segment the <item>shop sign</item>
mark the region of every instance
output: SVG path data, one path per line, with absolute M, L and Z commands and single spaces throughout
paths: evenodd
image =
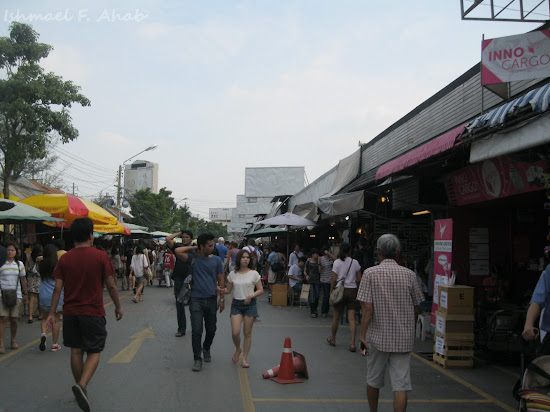
M 434 247 L 433 278 L 434 283 L 432 309 L 431 324 L 435 326 L 435 313 L 438 308 L 439 299 L 438 290 L 438 286 L 442 284 L 448 284 L 451 274 L 453 227 L 453 219 L 442 219 L 440 220 L 435 220 Z
M 550 163 L 546 160 L 541 160 L 533 163 L 515 162 L 506 156 L 502 156 L 469 166 L 455 172 L 450 173 L 447 179 L 447 189 L 449 198 L 454 198 L 458 206 L 476 203 L 544 189 L 548 187 L 548 181 L 544 174 Z
M 482 56 L 481 60 L 482 66 L 482 85 L 496 84 L 514 81 L 550 77 L 550 30 L 542 30 L 523 34 L 493 39 L 482 40 Z

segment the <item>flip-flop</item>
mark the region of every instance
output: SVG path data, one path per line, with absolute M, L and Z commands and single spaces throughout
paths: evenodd
M 19 345 L 16 343 L 17 344 L 12 344 L 10 347 L 10 348 L 16 350 L 14 349 L 19 349 Z
M 326 338 L 326 340 L 330 346 L 335 346 L 335 342 L 333 338 L 329 336 L 329 337 Z
M 251 365 L 247 362 L 243 362 L 242 364 L 242 368 L 249 368 L 250 366 Z
M 134 298 L 132 298 L 132 302 L 137 303 L 139 302 Z
M 356 347 L 354 346 L 349 345 L 351 346 L 347 349 L 351 352 L 356 352 Z

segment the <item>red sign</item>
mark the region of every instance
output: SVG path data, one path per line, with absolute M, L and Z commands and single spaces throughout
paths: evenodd
M 540 31 L 535 31 L 519 35 L 510 36 L 494 39 L 482 40 L 482 67 L 481 71 L 482 85 L 495 84 L 520 80 L 525 80 L 538 78 L 542 78 L 550 76 L 550 30 L 544 30 Z
M 453 227 L 453 219 L 442 219 L 440 220 L 435 220 L 434 247 L 433 278 L 434 283 L 432 309 L 431 323 L 435 325 L 435 313 L 437 310 L 439 301 L 438 288 L 439 284 L 448 284 L 448 281 L 451 275 Z
M 518 194 L 530 192 L 547 188 L 549 184 L 543 174 L 550 165 L 547 159 L 532 163 L 520 162 L 513 162 L 509 157 L 499 157 L 475 164 L 452 173 L 448 176 L 446 185 L 449 198 L 454 200 L 458 206 L 476 203 L 498 198 L 502 198 Z

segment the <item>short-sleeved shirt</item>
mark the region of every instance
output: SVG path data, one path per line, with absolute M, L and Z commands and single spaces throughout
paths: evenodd
M 353 288 L 357 288 L 356 277 L 357 271 L 360 271 L 360 263 L 348 256 L 344 261 L 338 258 L 335 262 L 334 260 L 332 271 L 337 274 L 337 283 L 340 283 L 343 278 L 344 280 L 344 287 L 349 289 Z
M 294 251 L 290 254 L 289 259 L 288 266 L 291 267 L 295 264 L 297 264 L 299 260 L 299 258 L 304 256 L 302 252 L 301 251 L 297 253 Z
M 137 277 L 135 278 L 140 278 L 145 275 L 144 274 L 144 268 L 148 267 L 147 257 L 143 254 L 139 253 L 132 256 L 131 264 L 132 270 L 133 268 L 133 274 Z
M 188 255 L 189 262 L 191 266 L 192 277 L 191 290 L 191 298 L 202 298 L 217 296 L 217 276 L 224 273 L 222 262 L 218 257 L 212 255 L 207 258 L 203 258 L 190 252 Z
M 296 277 L 300 279 L 303 279 L 303 270 L 296 264 L 292 266 L 291 266 L 288 273 L 288 276 L 292 276 Z M 289 283 L 291 287 L 295 286 L 298 282 L 295 280 L 289 278 Z
M 546 308 L 542 316 L 541 329 L 547 332 L 550 332 L 550 310 L 548 310 L 548 306 L 550 303 L 550 265 L 548 265 L 542 273 L 538 281 L 531 299 L 531 303 L 537 303 L 540 307 L 540 309 Z
M 367 341 L 372 343 L 381 352 L 410 352 L 413 348 L 415 336 L 415 326 L 414 309 L 424 298 L 413 271 L 399 265 L 392 259 L 385 259 L 377 266 L 371 267 L 365 270 L 358 291 L 357 300 L 373 304 L 373 311 L 372 318 L 367 331 Z
M 25 277 L 26 275 L 24 264 L 22 262 L 14 260 L 12 263 L 6 261 L 2 267 L 0 267 L 0 285 L 1 289 L 12 290 L 17 290 L 17 298 L 22 298 L 22 294 L 20 282 L 20 278 Z M 0 295 L 1 297 L 1 290 Z
M 332 273 L 333 265 L 334 261 L 329 257 L 325 256 L 321 256 L 320 258 L 321 266 L 321 270 L 320 281 L 323 283 L 330 283 L 332 279 Z
M 106 253 L 93 247 L 77 247 L 64 254 L 58 262 L 53 274 L 54 278 L 63 280 L 64 284 L 64 303 L 63 312 L 65 316 L 81 316 L 104 317 L 105 313 L 103 298 L 103 288 L 104 282 L 108 277 L 113 275 L 114 269 Z
M 268 256 L 267 261 L 271 264 L 273 263 L 273 259 L 275 255 L 276 255 L 278 254 L 274 251 L 272 251 Z
M 226 257 L 228 253 L 228 250 L 226 246 L 224 245 L 217 244 L 215 247 L 218 251 L 218 256 L 223 263 L 225 263 Z
M 256 283 L 260 280 L 260 276 L 257 271 L 251 270 L 244 274 L 233 271 L 228 275 L 228 281 L 233 284 L 232 295 L 233 299 L 243 300 L 254 293 Z

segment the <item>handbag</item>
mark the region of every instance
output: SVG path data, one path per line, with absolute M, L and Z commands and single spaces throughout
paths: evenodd
M 307 304 L 309 299 L 310 289 L 310 285 L 308 284 L 303 284 L 302 287 L 300 297 L 300 303 L 304 303 Z
M 353 259 L 352 259 L 349 266 L 345 276 L 340 279 L 341 283 L 339 285 L 337 281 L 337 286 L 334 288 L 330 294 L 329 301 L 332 306 L 336 305 L 342 301 L 344 293 L 344 281 L 348 274 L 350 269 L 353 262 Z

